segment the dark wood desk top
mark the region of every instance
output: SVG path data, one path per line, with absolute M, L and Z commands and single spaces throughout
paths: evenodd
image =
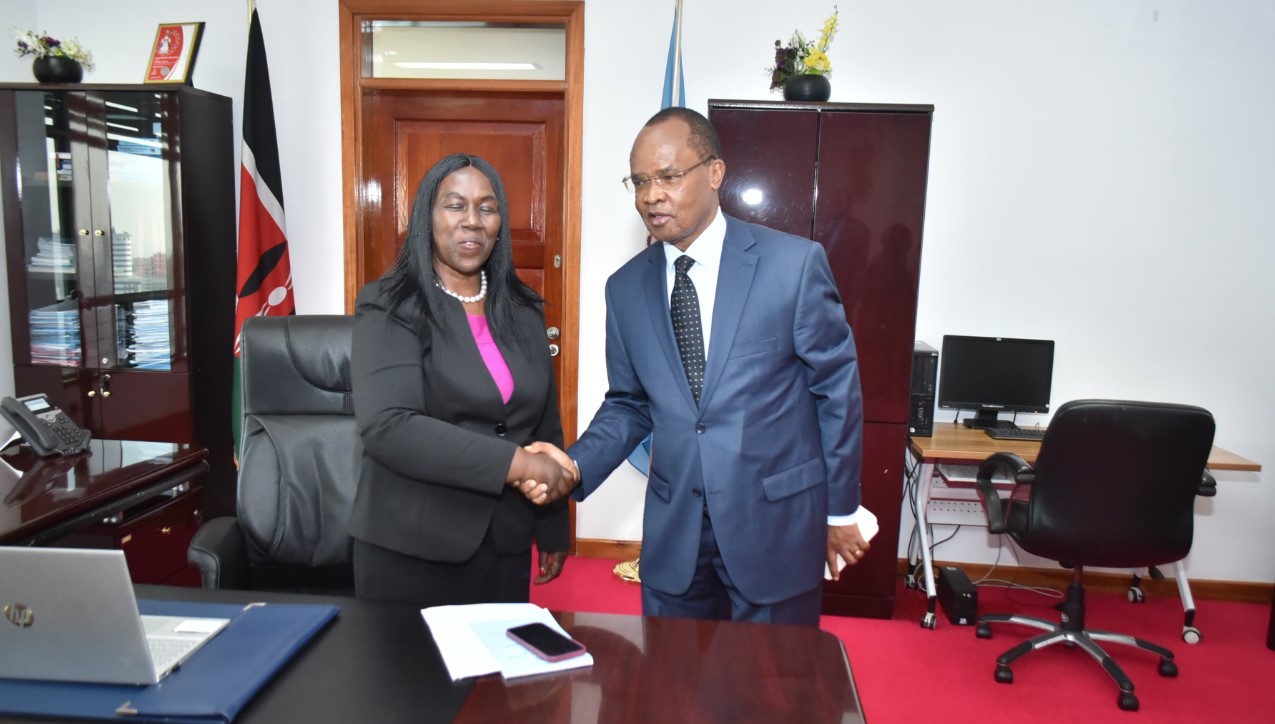
M 864 722 L 845 649 L 836 637 L 818 628 L 585 613 L 558 613 L 559 622 L 596 658 L 593 668 L 535 681 L 505 683 L 497 676 L 478 679 L 456 722 L 686 722 Z
M 929 461 L 977 462 L 996 452 L 1010 452 L 1018 455 L 1029 463 L 1034 463 L 1040 448 L 1040 441 L 1003 440 L 990 437 L 983 430 L 968 428 L 961 424 L 936 423 L 930 437 L 913 436 L 909 438 L 910 449 L 917 458 Z M 1261 470 L 1260 464 L 1215 446 L 1209 456 L 1208 468 L 1215 471 L 1223 470 L 1257 472 Z
M 39 544 L 60 536 L 77 526 L 114 513 L 192 478 L 207 468 L 207 449 L 197 445 L 117 440 L 93 440 L 88 451 L 77 456 L 40 458 L 25 445 L 10 445 L 0 451 L 0 491 L 4 496 L 0 509 L 0 544 Z
M 844 648 L 835 636 L 813 628 L 759 624 L 681 620 L 584 613 L 556 614 L 571 635 L 584 643 L 596 659 L 592 668 L 505 683 L 498 675 L 452 683 L 417 606 L 334 597 L 302 596 L 245 591 L 210 591 L 138 585 L 138 598 L 221 601 L 325 602 L 340 605 L 340 616 L 270 682 L 236 719 L 237 724 L 372 721 L 388 724 L 396 722 L 721 722 L 725 721 L 862 722 L 863 715 Z

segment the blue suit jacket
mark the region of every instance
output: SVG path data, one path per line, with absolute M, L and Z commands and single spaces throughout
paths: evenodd
M 642 544 L 642 581 L 655 589 L 675 595 L 688 591 L 694 571 L 704 506 L 708 507 L 722 557 L 735 586 L 753 603 L 765 605 L 800 594 L 820 584 L 826 555 L 827 515 L 847 515 L 858 508 L 862 437 L 862 403 L 854 341 L 823 249 L 820 244 L 728 217 L 701 402 L 695 404 L 682 368 L 669 313 L 664 249 L 658 243 L 641 252 L 608 279 L 606 353 L 610 390 L 593 420 L 570 452 L 580 466 L 583 483 L 576 497 L 587 498 L 649 432 L 654 433 Z

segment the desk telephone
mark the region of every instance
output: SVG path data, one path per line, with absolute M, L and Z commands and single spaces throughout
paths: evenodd
M 45 394 L 36 394 L 19 398 L 5 397 L 0 402 L 0 411 L 29 444 L 32 449 L 41 456 L 76 454 L 87 449 L 91 436 L 90 432 L 79 427 L 62 411 L 51 403 Z

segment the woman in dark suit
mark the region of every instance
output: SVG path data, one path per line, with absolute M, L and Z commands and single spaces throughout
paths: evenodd
M 564 504 L 535 506 L 514 487 L 523 480 L 556 481 L 569 474 L 549 457 L 528 452 L 522 446 L 540 440 L 563 441 L 541 298 L 515 275 L 504 187 L 497 172 L 479 157 L 455 154 L 438 161 L 426 174 L 417 191 L 405 243 L 391 271 L 362 289 L 357 299 L 352 363 L 354 408 L 363 446 L 360 478 L 350 525 L 357 596 L 366 598 L 408 600 L 423 606 L 528 600 L 533 537 L 540 552 L 538 584 L 554 579 L 561 571 L 568 542 L 568 512 Z

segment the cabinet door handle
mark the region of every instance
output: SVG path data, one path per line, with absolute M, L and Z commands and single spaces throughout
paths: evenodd
M 94 236 L 101 237 L 105 235 L 104 231 L 100 229 L 96 229 L 98 230 L 94 230 Z
M 164 535 L 167 535 L 171 533 L 171 527 L 169 526 L 165 526 L 160 529 L 160 533 Z
M 89 233 L 88 229 L 79 229 L 79 235 L 83 236 L 87 236 L 90 234 Z

